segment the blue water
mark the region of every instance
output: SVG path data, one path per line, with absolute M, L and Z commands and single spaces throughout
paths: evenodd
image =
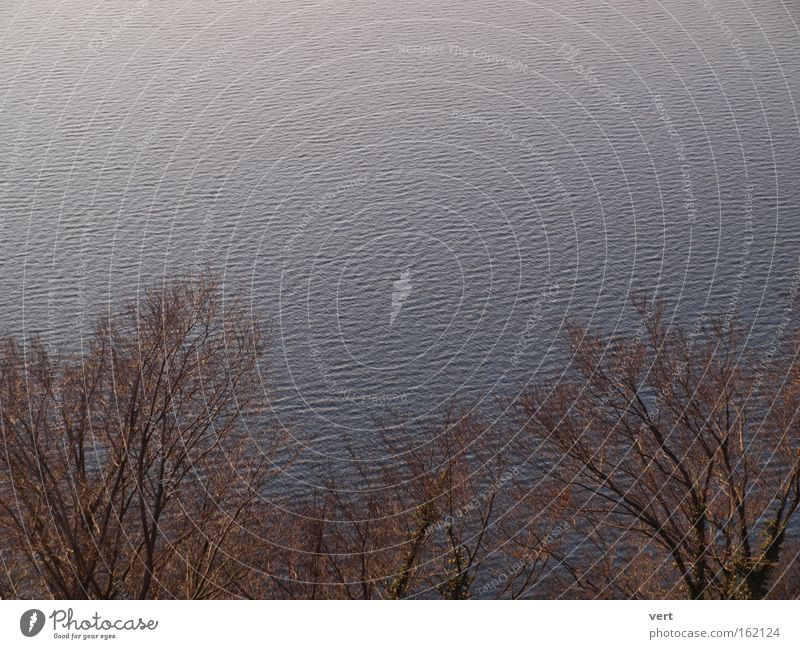
M 273 323 L 269 382 L 275 415 L 305 451 L 299 473 L 345 456 L 349 444 L 367 461 L 385 453 L 374 441 L 377 416 L 425 417 L 452 398 L 484 401 L 515 392 L 564 364 L 559 340 L 569 317 L 621 334 L 631 329 L 630 292 L 642 288 L 670 303 L 670 317 L 689 326 L 703 313 L 740 313 L 755 346 L 769 344 L 784 317 L 796 317 L 789 293 L 800 266 L 800 123 L 795 102 L 800 96 L 800 7 L 785 0 L 655 2 L 650 0 L 525 2 L 341 2 L 5 0 L 0 7 L 0 261 L 2 330 L 19 334 L 42 333 L 54 349 L 79 350 L 97 315 L 136 296 L 143 285 L 208 269 Z

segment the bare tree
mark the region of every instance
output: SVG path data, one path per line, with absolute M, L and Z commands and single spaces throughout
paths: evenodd
M 492 544 L 500 528 L 496 523 L 512 494 L 513 482 L 519 474 L 518 467 L 509 464 L 507 429 L 475 413 L 474 409 L 450 407 L 441 415 L 413 425 L 399 425 L 382 435 L 388 459 L 379 471 L 368 472 L 353 458 L 353 478 L 343 490 L 341 477 L 332 476 L 325 491 L 317 496 L 304 511 L 306 523 L 298 528 L 300 555 L 297 559 L 293 583 L 282 586 L 290 597 L 390 598 L 395 599 L 426 597 L 461 599 L 471 598 L 474 579 L 491 553 Z
M 788 561 L 796 561 L 796 545 L 789 548 L 788 535 L 800 505 L 800 430 L 797 415 L 800 404 L 800 376 L 795 343 L 789 355 L 767 367 L 746 352 L 744 336 L 731 321 L 703 322 L 692 332 L 666 324 L 663 304 L 652 310 L 643 300 L 638 304 L 642 325 L 637 335 L 611 341 L 582 327 L 572 327 L 569 335 L 570 365 L 562 380 L 532 389 L 521 402 L 526 430 L 547 452 L 549 476 L 569 494 L 572 511 L 586 535 L 579 558 L 568 561 L 577 578 L 596 596 L 686 596 L 692 598 L 761 598 L 770 596 Z M 598 572 L 610 556 L 614 564 Z
M 108 598 L 341 598 L 638 597 L 751 598 L 799 596 L 797 522 L 800 505 L 800 337 L 785 342 L 788 353 L 768 364 L 749 354 L 736 323 L 704 321 L 691 332 L 666 324 L 664 307 L 639 303 L 642 326 L 634 335 L 609 339 L 576 325 L 569 330 L 569 367 L 555 382 L 541 382 L 501 410 L 515 413 L 511 420 L 454 403 L 437 417 L 377 425 L 384 452 L 382 461 L 363 462 L 352 452 L 349 471 L 331 470 L 316 491 L 271 504 L 277 468 L 292 460 L 285 432 L 269 423 L 261 370 L 267 344 L 255 316 L 208 279 L 159 286 L 115 316 L 101 319 L 82 356 L 52 356 L 36 338 L 24 345 L 10 338 L 0 345 L 0 595 L 7 597 Z
M 197 282 L 180 282 L 150 291 L 119 315 L 102 319 L 84 355 L 54 360 L 38 339 L 23 347 L 12 339 L 4 342 L 0 356 L 0 421 L 2 432 L 0 472 L 0 540 L 14 596 L 76 598 L 217 597 L 234 591 L 243 567 L 233 547 L 244 542 L 243 522 L 258 506 L 260 493 L 271 474 L 267 463 L 246 452 L 252 445 L 241 424 L 245 413 L 257 408 L 264 396 L 256 366 L 266 347 L 258 324 L 238 302 L 223 303 L 219 287 L 205 278 Z M 259 430 L 259 440 L 275 453 L 283 440 L 278 433 Z

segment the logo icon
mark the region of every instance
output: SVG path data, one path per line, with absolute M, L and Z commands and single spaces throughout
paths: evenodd
M 42 629 L 45 623 L 45 616 L 43 612 L 37 609 L 30 609 L 22 614 L 20 621 L 20 629 L 23 635 L 27 637 L 32 637 L 37 635 Z
M 389 326 L 391 327 L 398 316 L 404 304 L 411 292 L 412 286 L 410 279 L 410 268 L 408 268 L 400 273 L 400 279 L 393 282 L 392 301 L 390 320 Z

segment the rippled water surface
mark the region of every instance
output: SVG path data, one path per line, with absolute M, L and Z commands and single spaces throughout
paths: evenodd
M 433 2 L 171 1 L 5 0 L 0 7 L 0 182 L 0 313 L 5 331 L 42 332 L 54 347 L 78 349 L 95 316 L 158 280 L 210 269 L 273 322 L 272 373 L 276 413 L 306 448 L 306 463 L 342 457 L 346 441 L 369 458 L 376 419 L 389 409 L 416 417 L 436 410 L 450 398 L 507 396 L 559 364 L 558 340 L 568 317 L 620 332 L 631 326 L 630 291 L 644 289 L 669 301 L 671 315 L 690 325 L 700 313 L 741 312 L 756 345 L 768 343 L 784 318 L 800 255 L 800 130 L 795 102 L 800 96 L 800 9 L 789 0 L 684 0 Z

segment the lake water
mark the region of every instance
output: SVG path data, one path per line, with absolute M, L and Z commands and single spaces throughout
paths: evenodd
M 373 443 L 376 418 L 390 410 L 422 418 L 452 398 L 490 399 L 512 394 L 561 363 L 559 341 L 567 317 L 623 333 L 631 327 L 630 292 L 641 288 L 666 300 L 675 319 L 691 327 L 699 314 L 740 312 L 757 346 L 771 342 L 784 319 L 796 317 L 789 301 L 800 266 L 800 125 L 795 103 L 800 97 L 800 7 L 788 0 L 730 0 L 495 2 L 349 2 L 4 0 L 0 8 L 0 314 L 4 331 L 43 334 L 54 348 L 77 349 L 97 314 L 135 297 L 141 286 L 208 268 L 273 322 L 272 377 L 275 412 L 306 452 L 297 473 L 336 462 L 351 443 L 363 459 L 376 460 L 384 452 Z

